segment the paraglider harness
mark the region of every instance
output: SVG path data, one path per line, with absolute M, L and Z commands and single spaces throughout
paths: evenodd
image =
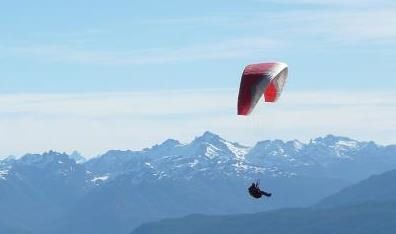
M 248 190 L 250 195 L 255 198 L 257 199 L 262 197 L 263 195 L 269 197 L 273 194 L 269 193 L 268 193 L 260 190 L 259 186 L 260 182 L 261 181 L 257 180 L 256 183 L 252 183 L 252 184 L 249 188 Z

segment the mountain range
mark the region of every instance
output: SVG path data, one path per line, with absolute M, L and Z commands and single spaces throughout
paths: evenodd
M 143 223 L 173 217 L 179 217 L 196 213 L 211 215 L 224 215 L 257 212 L 288 207 L 307 207 L 340 190 L 367 177 L 396 168 L 396 145 L 383 146 L 370 142 L 362 142 L 345 137 L 330 135 L 314 139 L 305 144 L 298 141 L 267 140 L 259 142 L 251 147 L 228 141 L 211 132 L 206 132 L 189 143 L 185 144 L 173 139 L 169 139 L 158 145 L 138 151 L 129 151 L 112 150 L 87 161 L 76 152 L 70 155 L 51 151 L 41 154 L 28 154 L 18 159 L 8 158 L 0 161 L 0 230 L 7 230 L 12 233 L 127 233 Z M 260 178 L 263 188 L 275 194 L 270 201 L 257 203 L 248 197 L 246 190 L 249 184 Z

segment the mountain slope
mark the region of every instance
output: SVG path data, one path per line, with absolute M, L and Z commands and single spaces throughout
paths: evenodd
M 0 180 L 0 209 L 1 211 L 0 222 L 6 223 L 11 226 L 20 227 L 31 229 L 42 228 L 42 225 L 47 225 L 49 219 L 60 216 L 63 213 L 78 200 L 82 198 L 89 189 L 89 184 L 86 183 L 87 177 L 86 172 L 83 166 L 76 163 L 65 154 L 52 152 L 41 154 L 33 154 L 27 155 L 18 160 L 9 160 L 2 163 L 3 179 Z
M 367 203 L 351 206 L 329 209 L 290 209 L 246 215 L 226 216 L 210 216 L 194 215 L 179 219 L 169 219 L 154 223 L 142 225 L 130 234 L 171 234 L 175 233 L 192 234 L 233 234 L 256 233 L 289 234 L 315 234 L 319 233 L 324 234 L 344 233 L 353 234 L 369 234 L 373 233 L 388 234 L 396 233 L 396 201 L 391 202 L 379 203 Z
M 396 179 L 396 170 L 394 170 L 378 175 L 374 175 L 367 179 L 362 181 L 355 185 L 346 188 L 337 193 L 326 198 L 319 203 L 316 207 L 334 207 L 360 203 L 367 202 L 380 202 L 396 200 L 396 187 L 395 183 Z

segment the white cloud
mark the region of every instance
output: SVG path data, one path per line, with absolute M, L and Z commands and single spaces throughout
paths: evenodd
M 181 18 L 170 18 L 147 20 L 142 22 L 154 25 L 162 24 L 181 25 L 204 25 L 213 31 L 214 29 L 222 27 L 232 29 L 235 31 L 249 29 L 259 31 L 265 35 L 270 35 L 275 41 L 281 38 L 283 44 L 292 44 L 296 37 L 308 40 L 317 38 L 321 38 L 331 42 L 362 43 L 372 42 L 376 43 L 381 42 L 394 43 L 396 36 L 396 30 L 394 30 L 396 23 L 396 2 L 386 1 L 354 0 L 345 1 L 341 0 L 285 0 L 281 1 L 272 1 L 278 3 L 293 4 L 313 4 L 319 6 L 313 9 L 308 7 L 292 8 L 288 6 L 276 12 L 265 12 L 261 13 L 249 12 L 230 13 L 229 15 L 220 17 L 216 16 L 189 17 Z M 258 1 L 265 4 L 269 1 Z
M 363 10 L 335 11 L 313 12 L 298 12 L 292 17 L 296 19 L 294 22 L 305 26 L 299 28 L 306 33 L 316 33 L 329 36 L 332 39 L 345 42 L 386 42 L 393 43 L 396 38 L 396 31 L 394 30 L 396 23 L 396 8 L 391 8 L 389 9 L 379 9 Z
M 290 10 L 277 13 L 273 13 L 255 16 L 250 22 L 245 22 L 245 27 L 248 25 L 256 25 L 256 27 L 262 22 L 272 26 L 271 30 L 275 32 L 283 32 L 283 36 L 289 34 L 291 38 L 299 37 L 303 39 L 308 39 L 323 38 L 320 40 L 334 43 L 335 42 L 354 43 L 358 42 L 363 43 L 371 42 L 378 43 L 385 42 L 393 44 L 396 38 L 396 30 L 394 30 L 396 23 L 396 3 L 395 6 L 389 7 L 344 8 L 340 9 L 322 8 L 314 10 L 310 9 L 302 10 Z M 285 43 L 292 43 L 292 41 L 287 41 L 285 37 Z
M 42 152 L 50 149 L 69 152 L 76 149 L 91 156 L 98 154 L 110 149 L 139 149 L 153 145 L 171 137 L 187 142 L 207 129 L 214 131 L 228 139 L 248 144 L 252 144 L 259 140 L 274 138 L 307 140 L 311 138 L 330 133 L 349 136 L 362 140 L 374 140 L 384 144 L 396 143 L 396 127 L 393 122 L 396 117 L 396 95 L 391 93 L 349 92 L 286 92 L 277 104 L 259 103 L 254 113 L 248 117 L 236 116 L 236 90 L 186 90 L 154 93 L 101 93 L 81 95 L 77 94 L 49 95 L 0 95 L 0 133 L 1 155 L 15 154 L 19 155 L 28 152 Z
M 128 65 L 155 64 L 204 60 L 242 58 L 256 55 L 280 46 L 282 42 L 260 37 L 250 37 L 248 38 L 239 38 L 205 44 L 190 45 L 177 48 L 164 48 L 144 49 L 120 52 L 112 51 L 103 51 L 87 50 L 83 48 L 74 48 L 65 46 L 47 45 L 37 45 L 18 47 L 0 47 L 0 51 L 4 54 L 18 55 L 25 57 L 30 57 L 46 61 L 65 62 L 88 64 L 111 65 Z

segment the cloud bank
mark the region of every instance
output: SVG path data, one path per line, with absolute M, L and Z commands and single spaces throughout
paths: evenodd
M 311 138 L 327 134 L 345 135 L 362 140 L 374 140 L 383 144 L 396 144 L 396 127 L 393 122 L 396 117 L 396 95 L 391 93 L 346 92 L 336 91 L 310 92 L 285 92 L 277 104 L 259 103 L 254 113 L 248 117 L 237 116 L 235 112 L 237 95 L 235 90 L 174 90 L 176 91 L 156 92 L 71 94 L 58 94 L 0 95 L 0 138 L 1 146 L 0 155 L 4 157 L 10 154 L 19 155 L 29 152 L 39 152 L 53 150 L 69 152 L 77 149 L 90 157 L 111 149 L 127 149 L 138 150 L 161 142 L 169 138 L 175 138 L 185 142 L 207 130 L 213 131 L 228 139 L 250 145 L 260 140 L 277 138 L 307 141 Z

